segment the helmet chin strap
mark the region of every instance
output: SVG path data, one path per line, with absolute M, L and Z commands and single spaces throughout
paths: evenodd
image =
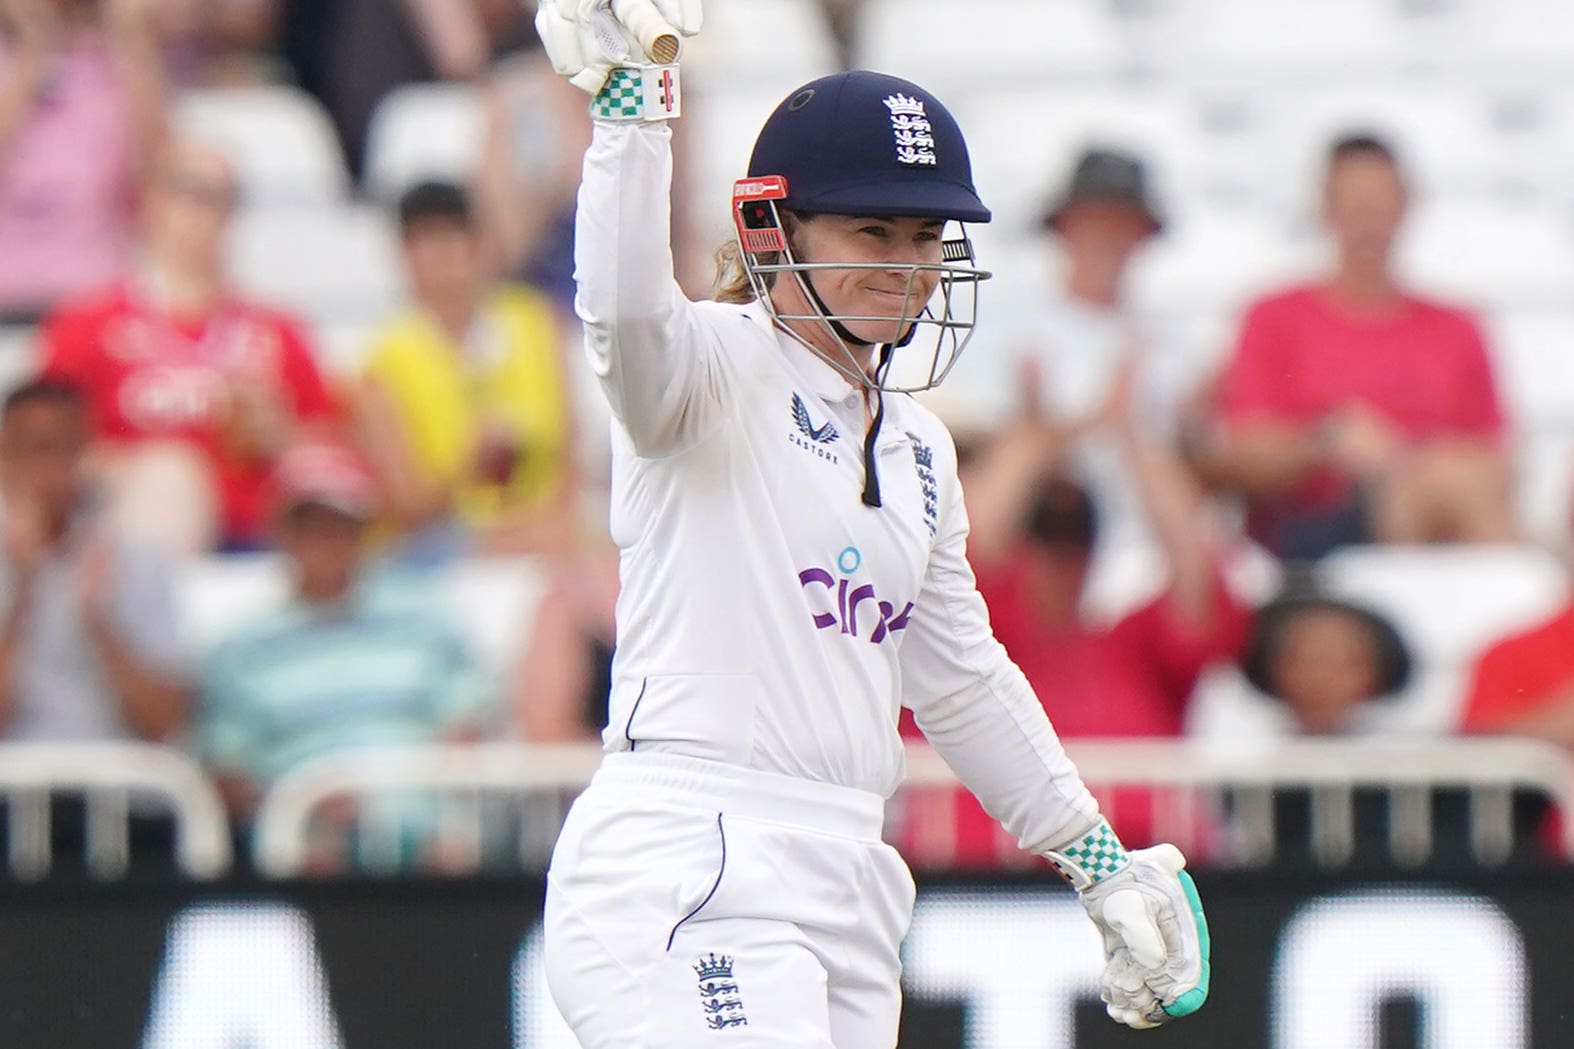
M 866 433 L 863 451 L 865 471 L 865 483 L 862 495 L 864 505 L 877 508 L 882 506 L 879 476 L 877 471 L 876 444 L 883 422 L 884 410 L 883 393 L 880 388 L 883 383 L 893 355 L 893 344 L 886 343 L 881 345 L 874 377 L 874 394 L 876 402 L 875 416 Z
M 907 345 L 914 336 L 918 327 L 917 323 L 909 323 L 901 338 L 894 343 L 881 343 L 871 387 L 875 400 L 875 415 L 866 432 L 863 449 L 865 480 L 862 496 L 863 504 L 876 509 L 883 505 L 877 465 L 876 446 L 883 422 L 885 408 L 882 387 L 891 364 L 894 348 Z M 802 273 L 802 283 L 816 307 L 838 338 L 848 345 L 859 347 L 871 347 L 877 343 L 860 338 L 835 318 L 813 284 L 811 273 Z

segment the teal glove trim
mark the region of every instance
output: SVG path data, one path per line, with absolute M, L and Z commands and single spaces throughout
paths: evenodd
M 1172 1003 L 1163 1006 L 1164 1012 L 1172 1017 L 1182 1017 L 1192 1014 L 1202 1007 L 1208 997 L 1211 971 L 1211 945 L 1208 925 L 1194 881 L 1188 872 L 1182 871 L 1177 875 L 1183 888 L 1198 929 L 1201 960 L 1199 982 L 1195 987 L 1180 996 Z

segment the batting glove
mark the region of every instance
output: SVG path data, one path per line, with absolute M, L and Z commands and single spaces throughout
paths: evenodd
M 1101 978 L 1101 996 L 1112 1019 L 1134 1028 L 1150 1028 L 1197 1011 L 1207 999 L 1210 974 L 1210 941 L 1205 915 L 1193 880 L 1184 869 L 1185 857 L 1170 843 L 1127 853 L 1105 820 L 1092 829 L 1046 856 L 1078 891 L 1085 909 L 1102 934 L 1107 963 Z
M 593 96 L 599 92 L 614 68 L 675 63 L 679 52 L 679 36 L 694 36 L 702 26 L 701 0 L 538 0 L 535 26 L 556 72 Z

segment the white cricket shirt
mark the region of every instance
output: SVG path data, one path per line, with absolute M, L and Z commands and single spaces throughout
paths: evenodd
M 618 645 L 605 747 L 675 753 L 891 795 L 904 773 L 898 707 L 910 706 L 927 736 L 994 816 L 1033 850 L 1059 845 L 1094 822 L 1097 810 L 1022 674 L 994 639 L 964 551 L 967 528 L 951 438 L 937 418 L 906 395 L 888 395 L 877 451 L 883 507 L 863 505 L 865 412 L 861 393 L 821 359 L 775 328 L 761 307 L 687 301 L 675 282 L 669 244 L 671 160 L 666 126 L 597 124 L 586 156 L 577 217 L 576 278 L 589 360 L 614 410 L 611 532 L 621 551 Z

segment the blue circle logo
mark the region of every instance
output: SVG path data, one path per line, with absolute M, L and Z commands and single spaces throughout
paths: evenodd
M 850 575 L 858 570 L 861 565 L 861 553 L 856 547 L 850 546 L 845 548 L 839 553 L 837 561 L 838 567 L 842 573 Z

